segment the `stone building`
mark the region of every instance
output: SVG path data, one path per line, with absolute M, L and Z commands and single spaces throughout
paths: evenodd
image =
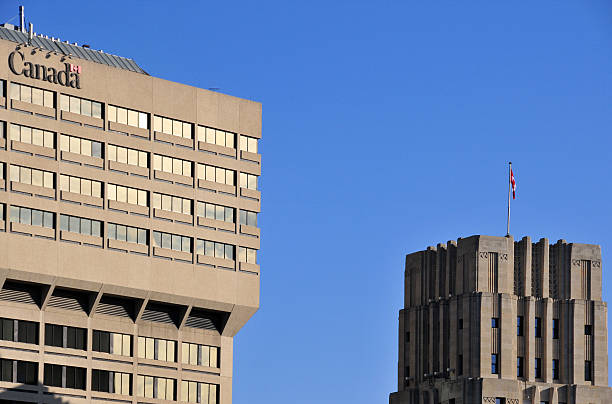
M 259 268 L 256 257 L 261 242 L 257 221 L 261 196 L 257 185 L 262 167 L 257 145 L 261 135 L 261 104 L 151 76 L 132 60 L 28 31 L 5 23 L 0 32 L 0 402 L 71 403 L 99 402 L 132 403 L 196 402 L 210 404 L 232 403 L 233 338 L 259 307 Z M 159 52 L 170 63 L 187 63 L 191 55 Z
M 607 322 L 607 305 L 602 300 L 602 276 L 601 251 L 598 245 L 570 243 L 562 240 L 551 246 L 546 238 L 533 243 L 528 236 L 517 242 L 511 237 L 494 237 L 477 235 L 442 244 L 406 256 L 404 308 L 399 313 L 398 391 L 390 395 L 390 404 L 470 404 L 474 403 L 539 404 L 599 404 L 612 403 L 612 389 L 608 388 Z

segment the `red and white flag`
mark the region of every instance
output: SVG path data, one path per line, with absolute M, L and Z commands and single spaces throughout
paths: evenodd
M 512 168 L 510 171 L 510 179 L 512 190 L 512 195 L 513 199 L 515 199 L 516 183 L 513 173 Z

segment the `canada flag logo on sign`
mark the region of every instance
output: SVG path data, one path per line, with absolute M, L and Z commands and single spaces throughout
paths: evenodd
M 82 70 L 82 67 L 78 65 L 70 64 L 70 72 L 74 72 L 80 74 Z

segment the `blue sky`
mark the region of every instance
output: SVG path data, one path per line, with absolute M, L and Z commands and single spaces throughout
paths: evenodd
M 149 74 L 203 88 L 218 87 L 222 92 L 263 102 L 262 181 L 261 309 L 235 338 L 234 403 L 385 403 L 397 380 L 397 316 L 403 300 L 403 255 L 445 241 L 475 234 L 505 235 L 508 160 L 512 160 L 518 185 L 511 230 L 513 236 L 602 244 L 605 300 L 610 301 L 612 254 L 610 199 L 612 116 L 612 3 L 605 1 L 466 1 L 376 2 L 346 1 L 171 2 L 110 0 L 102 2 L 22 2 L 35 31 L 135 59 Z M 16 15 L 19 2 L 4 0 L 0 6 L 2 20 Z

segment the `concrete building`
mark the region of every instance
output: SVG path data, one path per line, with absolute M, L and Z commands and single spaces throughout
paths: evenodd
M 130 59 L 32 33 L 5 23 L 0 32 L 0 400 L 37 403 L 64 402 L 164 403 L 173 401 L 224 404 L 232 403 L 233 338 L 259 307 L 259 267 L 255 258 L 261 243 L 257 217 L 261 205 L 257 184 L 261 171 L 261 157 L 256 147 L 261 136 L 261 104 L 152 77 Z M 186 63 L 191 55 L 172 55 L 168 62 Z
M 607 324 L 607 305 L 602 300 L 602 271 L 600 246 L 560 241 L 551 246 L 546 238 L 534 243 L 527 236 L 517 243 L 510 237 L 471 236 L 407 255 L 405 267 L 405 301 L 399 317 L 398 391 L 390 395 L 390 404 L 470 404 L 474 403 L 537 404 L 603 404 L 612 402 L 612 389 L 608 388 Z

